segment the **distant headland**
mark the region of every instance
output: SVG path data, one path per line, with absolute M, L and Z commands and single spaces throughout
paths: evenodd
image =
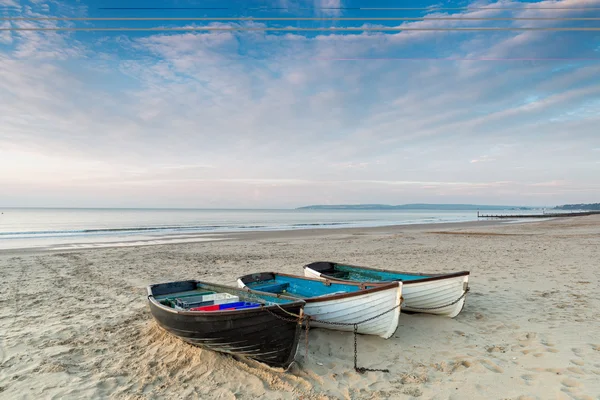
M 600 203 L 590 203 L 588 204 L 568 204 L 555 207 L 555 209 L 562 210 L 588 210 L 593 211 L 600 210 Z
M 412 204 L 397 205 L 375 204 L 336 205 L 313 205 L 296 208 L 299 210 L 451 210 L 455 211 L 492 210 L 532 210 L 540 207 L 509 206 L 495 205 L 454 204 L 431 204 L 416 203 Z

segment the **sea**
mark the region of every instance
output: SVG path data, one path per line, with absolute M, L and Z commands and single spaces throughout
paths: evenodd
M 399 211 L 377 210 L 272 210 L 240 209 L 236 210 L 200 209 L 142 209 L 22 208 L 0 208 L 0 250 L 37 248 L 59 250 L 96 247 L 131 246 L 150 245 L 179 242 L 193 242 L 215 240 L 223 240 L 225 234 L 236 232 L 364 227 L 473 221 L 477 219 L 477 211 L 421 210 L 403 210 Z

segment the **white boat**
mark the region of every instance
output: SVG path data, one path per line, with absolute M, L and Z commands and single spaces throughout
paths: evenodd
M 330 262 L 315 262 L 304 266 L 304 276 L 315 279 L 324 279 L 341 282 L 381 282 L 399 281 L 403 283 L 402 293 L 404 300 L 402 307 L 403 311 L 435 314 L 454 318 L 461 312 L 465 304 L 466 296 L 469 289 L 468 283 L 470 271 L 463 271 L 445 274 L 435 273 L 426 274 L 417 273 L 401 272 L 356 266 Z
M 357 332 L 363 334 L 377 335 L 386 339 L 392 336 L 397 329 L 402 301 L 402 282 L 371 283 L 339 282 L 271 272 L 263 272 L 242 276 L 237 280 L 239 288 L 247 288 L 250 292 L 269 293 L 274 293 L 303 299 L 306 303 L 304 313 L 311 317 L 310 326 L 345 331 L 354 331 L 354 324 L 358 323 Z

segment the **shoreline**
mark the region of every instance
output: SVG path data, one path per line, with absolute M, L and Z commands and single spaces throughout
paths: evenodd
M 321 236 L 328 236 L 334 234 L 350 234 L 358 232 L 362 234 L 396 234 L 405 231 L 419 231 L 429 229 L 441 229 L 445 228 L 452 229 L 506 225 L 512 225 L 522 223 L 541 223 L 548 220 L 525 221 L 515 220 L 474 220 L 472 221 L 389 225 L 370 227 L 314 228 L 296 229 L 237 231 L 213 233 L 209 232 L 195 233 L 183 233 L 153 238 L 113 242 L 93 242 L 85 243 L 69 242 L 46 246 L 5 249 L 0 249 L 0 255 L 20 255 L 33 253 L 40 254 L 57 252 L 82 251 L 98 249 L 107 249 L 145 247 L 166 246 L 206 243 L 233 240 L 254 240 L 278 238 L 287 239 Z

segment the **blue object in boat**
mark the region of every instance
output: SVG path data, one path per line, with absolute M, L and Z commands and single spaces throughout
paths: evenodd
M 245 302 L 237 302 L 233 303 L 223 304 L 218 305 L 220 310 L 227 309 L 234 309 L 238 310 L 239 309 L 243 309 L 259 307 L 260 305 L 259 303 Z

